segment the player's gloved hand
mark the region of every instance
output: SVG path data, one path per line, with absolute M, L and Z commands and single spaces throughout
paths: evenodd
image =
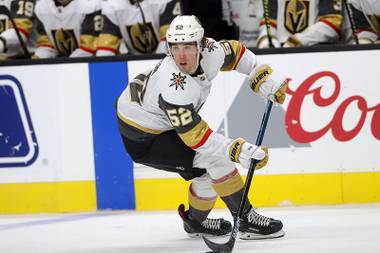
M 268 152 L 268 148 L 264 146 L 259 147 L 255 145 L 251 144 L 247 142 L 242 138 L 238 138 L 231 143 L 229 150 L 229 156 L 231 161 L 238 163 L 240 163 L 243 168 L 249 169 L 252 158 L 259 161 L 256 165 L 256 169 L 260 169 L 266 165 L 268 161 L 269 157 Z
M 268 36 L 266 35 L 263 36 L 257 39 L 256 47 L 259 48 L 270 48 Z M 276 37 L 272 37 L 272 43 L 275 49 L 276 48 L 280 48 L 282 46 Z
M 301 41 L 297 36 L 297 34 L 293 34 L 295 35 L 291 35 L 284 44 L 283 47 L 286 48 L 293 47 L 291 48 L 298 47 L 303 47 L 303 45 Z
M 290 79 L 285 77 L 285 76 L 277 71 L 275 71 L 270 67 L 265 64 L 255 67 L 249 76 L 249 84 L 252 90 L 260 95 L 265 98 L 271 100 L 276 103 L 283 104 L 286 97 L 285 93 L 287 88 L 288 83 Z

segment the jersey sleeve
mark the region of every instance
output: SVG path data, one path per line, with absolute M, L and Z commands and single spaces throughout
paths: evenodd
M 235 70 L 239 72 L 244 74 L 249 75 L 253 69 L 257 64 L 257 59 L 256 55 L 252 53 L 249 49 L 247 49 L 245 45 L 238 41 L 234 40 L 226 40 L 218 42 L 223 50 L 224 54 L 224 61 L 223 65 L 221 69 L 223 71 Z
M 52 42 L 50 40 L 46 32 L 46 30 L 43 23 L 42 22 L 37 15 L 36 19 L 36 23 L 38 34 L 39 34 L 37 40 L 37 48 L 43 47 L 50 48 L 54 48 L 54 46 Z
M 356 32 L 359 40 L 363 43 L 363 42 L 372 43 L 377 40 L 378 36 L 376 32 L 368 21 L 363 11 L 358 8 L 357 8 L 356 4 L 352 4 L 352 9 L 351 7 L 353 20 L 354 21 L 356 28 Z
M 342 11 L 341 7 L 337 8 L 333 6 L 336 6 L 334 2 L 335 1 L 325 0 L 320 0 L 319 5 L 319 16 L 318 21 L 331 28 L 334 32 L 331 33 L 331 36 L 335 37 L 339 37 L 341 33 L 342 21 L 343 23 Z
M 94 55 L 96 51 L 96 46 L 97 38 L 99 34 L 102 29 L 103 23 L 103 18 L 101 14 L 101 2 L 98 0 L 92 0 L 94 1 L 89 1 L 86 7 L 85 16 L 83 21 L 81 25 L 80 44 L 79 50 L 89 53 L 90 55 Z
M 103 25 L 97 41 L 97 56 L 101 51 L 109 53 L 107 54 L 118 54 L 122 36 L 117 20 L 117 13 L 112 4 L 111 1 L 103 1 L 102 6 Z
M 10 9 L 11 15 L 14 20 L 18 30 L 24 35 L 25 35 L 28 39 L 30 35 L 32 30 L 33 24 L 34 14 L 34 10 L 36 2 L 36 0 L 16 0 L 11 2 L 11 7 Z M 10 23 L 10 27 L 13 28 L 12 23 Z
M 319 0 L 319 13 L 318 20 L 304 31 L 302 33 L 298 33 L 290 37 L 287 43 L 288 43 L 294 47 L 301 46 L 309 46 L 321 43 L 331 42 L 335 42 L 340 38 L 343 18 L 341 9 L 334 9 L 334 1 L 326 0 Z
M 15 0 L 11 2 L 10 9 L 10 14 L 13 19 L 18 30 L 22 40 L 26 43 L 29 38 L 33 28 L 34 12 L 36 0 Z M 17 34 L 11 21 L 8 22 L 9 25 L 8 28 L 1 35 L 2 39 L 5 43 L 6 47 L 6 55 L 10 57 L 22 54 L 22 52 Z

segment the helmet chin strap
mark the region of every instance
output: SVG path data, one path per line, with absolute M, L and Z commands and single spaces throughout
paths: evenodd
M 198 50 L 197 55 L 196 64 L 193 70 L 189 73 L 190 75 L 194 74 L 197 70 L 200 64 L 200 46 L 198 42 L 197 45 L 197 52 Z

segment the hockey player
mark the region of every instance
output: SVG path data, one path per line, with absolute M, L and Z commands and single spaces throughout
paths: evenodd
M 331 1 L 333 0 L 269 0 L 269 8 L 270 24 L 273 46 L 276 47 L 296 47 L 311 46 L 317 44 L 337 42 L 341 37 L 342 15 L 339 0 Z M 257 48 L 268 48 L 269 44 L 265 22 L 263 18 L 260 27 L 259 37 L 257 43 Z
M 258 37 L 259 33 L 259 27 L 260 23 L 263 13 L 262 0 L 223 0 L 223 19 L 227 21 L 231 26 L 233 22 L 238 28 L 238 37 L 241 42 L 249 48 L 256 47 L 256 41 Z
M 0 61 L 1 60 L 8 58 L 4 54 L 6 50 L 6 40 L 1 34 L 3 32 L 8 28 L 8 16 L 4 13 L 0 13 Z M 10 10 L 11 0 L 0 0 L 0 6 L 3 6 L 9 10 Z
M 165 36 L 168 26 L 175 16 L 181 14 L 181 8 L 179 0 L 163 0 L 159 1 L 147 0 L 112 0 L 112 1 L 103 1 L 102 12 L 104 16 L 104 25 L 103 30 L 100 35 L 97 47 L 97 56 L 108 56 L 120 53 L 138 54 L 155 53 L 165 53 Z
M 35 48 L 35 37 L 33 33 L 34 9 L 36 0 L 0 0 L 0 4 L 8 8 L 11 16 L 15 23 L 21 37 L 21 38 L 26 45 L 29 52 L 33 52 Z M 8 18 L 5 14 L 0 14 L 0 54 L 1 58 L 5 59 L 24 56 L 24 51 L 23 51 L 18 37 L 16 31 Z
M 35 53 L 35 58 L 51 58 L 63 56 L 78 57 L 86 57 L 93 56 L 96 51 L 96 39 L 102 29 L 103 19 L 101 15 L 101 0 L 39 0 L 36 5 L 36 11 L 37 25 L 40 36 L 37 42 L 37 49 Z
M 0 13 L 0 33 L 4 32 L 7 29 L 8 25 L 8 16 L 3 13 Z M 4 6 L 8 9 L 10 10 L 11 0 L 0 0 L 0 6 Z
M 376 0 L 348 0 L 352 7 L 353 21 L 356 27 L 356 34 L 359 40 L 359 44 L 365 44 L 380 43 L 380 1 Z
M 207 217 L 219 195 L 235 217 L 242 196 L 243 182 L 234 162 L 239 163 L 245 168 L 249 167 L 251 158 L 260 160 L 256 169 L 263 167 L 268 159 L 267 148 L 253 145 L 240 138 L 233 140 L 213 131 L 200 116 L 198 112 L 206 100 L 211 88 L 211 82 L 220 70 L 235 70 L 247 75 L 247 81 L 253 90 L 266 98 L 278 103 L 284 103 L 287 79 L 267 65 L 259 64 L 255 55 L 238 41 L 225 41 L 217 42 L 213 39 L 204 37 L 204 30 L 195 16 L 178 16 L 172 22 L 166 34 L 168 55 L 152 69 L 138 75 L 133 79 L 118 99 L 117 110 L 119 128 L 125 148 L 134 161 L 154 168 L 178 173 L 186 180 L 192 180 L 188 195 L 189 201 L 189 210 L 185 211 L 184 206 L 180 205 L 179 212 L 184 222 L 184 229 L 191 236 L 196 236 L 201 234 L 224 235 L 231 232 L 231 223 L 223 219 L 211 219 Z M 257 213 L 248 201 L 244 211 L 244 215 L 240 228 L 240 238 L 245 239 L 274 238 L 284 236 L 282 222 Z

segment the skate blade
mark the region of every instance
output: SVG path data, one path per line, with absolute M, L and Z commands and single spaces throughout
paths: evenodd
M 205 236 L 207 238 L 215 238 L 226 237 L 231 235 L 231 233 L 226 234 L 222 235 L 217 235 L 202 233 L 187 233 L 188 237 L 193 239 L 194 238 L 202 238 L 202 236 Z
M 269 239 L 273 239 L 283 237 L 285 236 L 285 232 L 282 230 L 281 230 L 277 232 L 272 234 L 267 235 L 257 234 L 255 233 L 239 232 L 239 238 L 243 240 L 258 240 Z

